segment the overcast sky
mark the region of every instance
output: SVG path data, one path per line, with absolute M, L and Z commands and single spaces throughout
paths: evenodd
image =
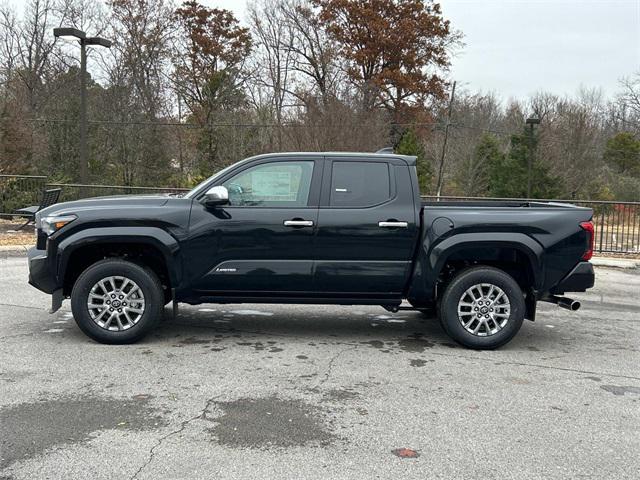
M 470 90 L 494 91 L 504 97 L 523 97 L 542 89 L 561 94 L 575 94 L 580 87 L 600 87 L 609 95 L 618 90 L 618 80 L 640 70 L 640 0 L 441 0 L 443 13 L 455 28 L 463 32 L 466 45 L 453 61 L 451 77 Z M 245 17 L 245 2 L 236 0 L 205 0 L 201 3 L 232 9 L 241 18 Z
M 607 95 L 616 93 L 619 79 L 640 71 L 640 0 L 441 0 L 443 12 L 455 28 L 463 32 L 466 45 L 453 60 L 451 77 L 470 91 L 493 91 L 505 98 L 512 97 L 521 98 L 541 90 L 570 95 L 576 93 L 580 87 L 602 88 Z M 245 0 L 199 0 L 204 4 L 233 10 L 239 18 L 244 19 L 246 8 Z M 20 6 L 21 0 L 8 0 Z

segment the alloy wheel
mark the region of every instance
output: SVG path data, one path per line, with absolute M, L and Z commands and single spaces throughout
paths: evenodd
M 465 291 L 460 298 L 458 304 L 458 319 L 466 331 L 474 335 L 484 337 L 494 335 L 503 329 L 509 321 L 511 310 L 509 299 L 505 292 L 498 286 L 488 283 L 483 283 L 474 285 Z
M 141 288 L 132 280 L 123 276 L 109 276 L 98 281 L 91 289 L 87 301 L 87 307 L 91 318 L 97 325 L 106 330 L 113 331 L 124 331 L 132 327 L 141 319 L 145 309 L 145 299 Z

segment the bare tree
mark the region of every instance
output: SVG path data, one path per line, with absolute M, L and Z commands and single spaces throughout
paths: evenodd
M 640 131 L 640 71 L 631 77 L 623 79 L 621 82 L 623 89 L 622 93 L 618 95 L 617 101 L 619 114 L 617 115 L 623 124 L 621 128 L 625 129 L 629 126 L 637 131 Z
M 294 93 L 305 102 L 309 101 L 309 97 L 320 97 L 323 105 L 327 105 L 329 101 L 337 96 L 339 82 L 345 79 L 344 69 L 340 69 L 337 44 L 327 33 L 320 19 L 316 10 L 310 0 L 281 0 L 276 7 L 281 11 L 282 17 L 288 26 L 288 31 L 292 38 L 288 39 L 283 46 L 294 54 L 292 70 L 300 74 Z M 308 88 L 305 82 L 310 82 Z
M 274 4 L 268 0 L 262 0 L 261 3 L 254 3 L 249 6 L 248 17 L 255 40 L 253 81 L 260 88 L 264 88 L 268 91 L 267 95 L 274 115 L 277 129 L 275 146 L 278 150 L 282 150 L 282 129 L 284 113 L 290 102 L 290 94 L 293 74 L 294 54 L 292 48 L 294 37 L 292 28 L 284 19 L 282 3 Z

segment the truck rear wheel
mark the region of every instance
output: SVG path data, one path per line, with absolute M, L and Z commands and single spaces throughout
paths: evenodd
M 91 265 L 78 278 L 74 285 L 71 296 L 71 305 L 74 318 L 78 326 L 86 335 L 99 342 L 109 344 L 122 344 L 135 342 L 150 332 L 157 324 L 161 318 L 164 302 L 162 287 L 158 278 L 153 271 L 131 262 L 118 259 L 106 259 Z
M 439 312 L 441 323 L 447 334 L 459 343 L 467 347 L 477 349 L 494 349 L 506 344 L 517 334 L 523 322 L 525 311 L 525 306 L 523 292 L 515 280 L 504 271 L 491 267 L 482 266 L 469 269 L 460 273 L 449 283 L 442 298 Z

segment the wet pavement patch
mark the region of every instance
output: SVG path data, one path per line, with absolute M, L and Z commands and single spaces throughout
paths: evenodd
M 414 353 L 420 353 L 424 352 L 427 348 L 431 348 L 435 344 L 417 335 L 415 335 L 409 338 L 398 340 L 398 346 L 403 350 L 407 352 Z
M 199 339 L 194 337 L 190 337 L 177 342 L 181 345 L 189 345 L 206 344 L 210 343 L 210 340 L 204 339 Z
M 321 410 L 300 400 L 288 400 L 272 397 L 252 399 L 246 398 L 228 402 L 217 402 L 216 405 L 224 411 L 223 415 L 213 420 L 217 424 L 211 430 L 220 444 L 233 448 L 260 448 L 306 446 L 324 446 L 330 444 L 335 438 L 333 434 L 327 430 L 323 423 Z
M 336 388 L 328 391 L 323 395 L 323 399 L 326 401 L 341 402 L 351 400 L 359 397 L 360 395 L 358 392 L 347 389 Z
M 631 394 L 640 395 L 640 387 L 630 386 L 603 385 L 599 387 L 617 396 L 623 396 L 628 393 Z
M 156 428 L 164 423 L 154 410 L 148 406 L 149 396 L 140 394 L 131 399 L 120 399 L 92 396 L 68 398 L 60 398 L 32 403 L 24 403 L 6 407 L 0 410 L 0 449 L 2 453 L 0 465 L 3 468 L 16 461 L 28 459 L 43 453 L 47 450 L 63 444 L 83 443 L 91 439 L 90 434 L 99 431 L 112 429 L 143 430 Z

